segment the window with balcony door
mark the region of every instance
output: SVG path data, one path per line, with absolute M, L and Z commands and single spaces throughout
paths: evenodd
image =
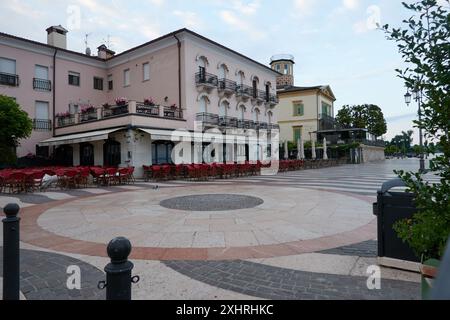
M 255 122 L 259 122 L 260 118 L 260 110 L 256 108 L 253 113 L 253 119 Z
M 202 113 L 206 113 L 207 111 L 207 98 L 203 96 L 199 100 L 199 112 Z
M 18 77 L 16 74 L 16 61 L 12 59 L 4 58 L 0 57 L 0 85 L 17 86 L 18 86 Z
M 294 142 L 296 142 L 301 138 L 302 134 L 302 128 L 301 126 L 299 127 L 293 127 L 293 132 Z
M 143 66 L 143 81 L 147 81 L 150 80 L 150 64 L 148 63 L 144 63 Z
M 224 101 L 223 103 L 222 101 L 219 107 L 219 116 L 222 117 L 226 117 L 227 115 L 228 109 L 227 111 L 228 107 L 228 103 Z
M 35 65 L 35 76 L 33 80 L 33 89 L 38 90 L 50 91 L 51 89 L 51 83 L 48 78 L 49 78 L 49 76 L 48 67 L 39 65 Z
M 322 102 L 322 114 L 328 116 L 332 117 L 332 106 L 329 104 L 325 102 Z
M 124 87 L 130 86 L 130 69 L 127 69 L 123 71 L 123 83 Z
M 297 101 L 293 102 L 293 116 L 304 116 L 304 105 L 302 101 Z
M 94 84 L 94 89 L 103 91 L 103 78 L 96 77 L 95 76 L 93 80 Z
M 272 124 L 273 114 L 270 110 L 267 115 L 268 115 L 268 123 L 271 124 Z
M 107 82 L 108 80 L 108 90 L 111 91 L 113 90 L 113 77 L 112 75 L 108 75 Z
M 33 129 L 38 130 L 51 130 L 51 123 L 49 119 L 49 104 L 48 102 L 40 101 L 36 101 L 35 104 L 35 117 L 33 120 Z
M 69 72 L 68 77 L 68 84 L 74 86 L 80 86 L 80 73 L 74 72 Z
M 240 120 L 244 120 L 245 118 L 245 106 L 240 106 Z
M 253 98 L 257 98 L 257 93 L 258 81 L 255 77 L 252 82 L 252 86 L 253 92 L 252 91 L 253 97 Z

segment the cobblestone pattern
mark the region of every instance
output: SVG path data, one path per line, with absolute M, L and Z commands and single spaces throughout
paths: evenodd
M 161 201 L 160 205 L 166 208 L 179 210 L 194 211 L 223 211 L 253 208 L 264 203 L 262 199 L 255 197 L 243 195 L 225 194 L 205 194 L 203 195 L 195 195 L 171 198 Z
M 368 290 L 366 284 L 367 278 L 354 276 L 313 273 L 276 267 L 240 260 L 234 261 L 167 261 L 163 263 L 178 272 L 196 280 L 224 289 L 265 299 L 276 299 L 291 300 L 295 299 L 312 300 L 376 300 L 420 299 L 420 284 L 411 282 L 383 279 L 381 283 L 381 290 Z
M 317 253 L 331 254 L 351 256 L 366 257 L 372 258 L 377 256 L 377 241 L 373 240 L 369 240 L 364 242 L 348 246 L 347 246 L 321 251 Z
M 106 277 L 103 272 L 95 267 L 80 260 L 66 256 L 52 253 L 22 249 L 20 251 L 20 289 L 27 300 L 105 300 L 105 291 L 97 288 L 98 281 L 105 280 Z M 70 275 L 67 272 L 67 267 L 71 265 L 75 265 L 80 267 L 81 273 L 81 290 L 69 290 L 66 285 L 67 280 Z M 0 260 L 0 276 L 3 276 L 3 260 Z M 0 246 L 0 256 L 3 257 L 3 248 Z

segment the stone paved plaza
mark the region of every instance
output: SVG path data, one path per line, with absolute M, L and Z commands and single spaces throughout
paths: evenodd
M 26 299 L 104 299 L 104 292 L 97 289 L 97 283 L 106 277 L 102 271 L 107 262 L 106 245 L 115 236 L 125 236 L 134 244 L 131 258 L 135 266 L 133 273 L 141 276 L 141 281 L 133 287 L 133 298 L 140 299 L 420 299 L 420 278 L 418 274 L 382 267 L 382 290 L 367 290 L 367 266 L 376 264 L 376 218 L 372 213 L 372 204 L 376 199 L 376 192 L 384 181 L 395 177 L 393 169 L 415 169 L 418 165 L 418 159 L 396 159 L 383 162 L 283 173 L 273 176 L 246 177 L 239 179 L 201 182 L 177 181 L 150 183 L 138 182 L 134 185 L 108 188 L 90 188 L 73 191 L 53 190 L 35 194 L 13 195 L 0 195 L 0 207 L 14 201 L 21 206 L 21 291 Z M 82 291 L 72 291 L 65 289 L 66 269 L 70 265 L 79 265 L 82 271 Z

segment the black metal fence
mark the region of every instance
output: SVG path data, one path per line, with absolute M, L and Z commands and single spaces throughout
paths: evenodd
M 0 73 L 0 84 L 3 85 L 14 86 L 18 86 L 19 84 L 19 76 L 14 74 L 4 73 Z
M 33 129 L 39 131 L 48 131 L 52 130 L 52 124 L 51 120 L 39 119 L 33 119 Z
M 33 89 L 38 90 L 47 91 L 51 91 L 52 87 L 51 81 L 49 80 L 34 78 L 33 79 Z

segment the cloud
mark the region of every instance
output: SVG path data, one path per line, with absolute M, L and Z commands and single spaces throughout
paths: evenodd
M 188 28 L 199 28 L 202 26 L 202 22 L 198 16 L 195 12 L 187 11 L 176 10 L 172 12 L 174 13 L 173 14 L 178 17 L 182 20 L 184 25 Z
M 312 13 L 314 8 L 318 1 L 316 0 L 295 0 L 293 1 L 294 9 L 295 9 L 297 14 L 302 16 L 304 15 L 308 15 Z
M 220 16 L 223 21 L 236 29 L 243 31 L 247 33 L 254 39 L 262 39 L 266 37 L 265 33 L 255 28 L 244 20 L 239 18 L 236 14 L 231 11 L 227 10 L 223 10 L 220 12 Z
M 361 34 L 365 33 L 369 31 L 369 29 L 367 25 L 367 21 L 365 20 L 361 20 L 357 22 L 353 25 L 353 31 L 357 34 Z
M 360 4 L 360 0 L 343 0 L 343 7 L 348 10 L 354 10 L 358 8 Z
M 256 13 L 259 8 L 261 3 L 260 0 L 255 0 L 248 3 L 244 3 L 243 1 L 239 0 L 232 0 L 232 5 L 233 9 L 245 15 L 252 15 Z
M 163 6 L 165 4 L 165 0 L 147 0 L 151 3 L 149 4 L 155 5 L 159 7 Z

